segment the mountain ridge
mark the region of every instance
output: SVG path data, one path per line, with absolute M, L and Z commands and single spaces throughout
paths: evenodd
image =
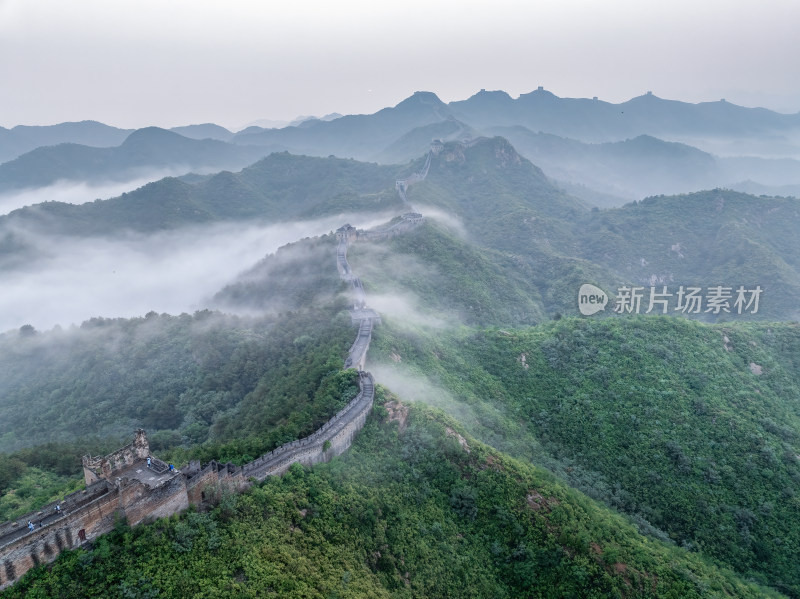
M 195 140 L 155 126 L 131 131 L 119 145 L 107 148 L 100 148 L 70 143 L 40 147 L 0 165 L 0 192 L 8 192 L 49 185 L 62 181 L 71 181 L 93 183 L 133 179 L 148 173 L 175 169 L 240 168 L 262 156 L 262 149 L 243 147 L 212 139 Z

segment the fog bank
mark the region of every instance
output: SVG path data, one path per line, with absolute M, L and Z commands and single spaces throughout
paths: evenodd
M 374 220 L 351 215 L 341 215 L 318 220 L 275 225 L 223 224 L 188 228 L 149 235 L 130 234 L 113 239 L 30 236 L 45 256 L 24 269 L 1 272 L 2 290 L 0 297 L 0 333 L 29 323 L 39 330 L 79 323 L 96 315 L 109 318 L 141 316 L 150 311 L 178 314 L 205 308 L 209 298 L 238 274 L 281 246 L 305 237 L 329 233 L 348 221 L 360 227 L 374 226 Z M 335 269 L 335 246 L 331 245 L 330 268 Z
M 104 183 L 90 183 L 79 181 L 61 181 L 45 187 L 32 188 L 0 194 L 0 214 L 7 214 L 16 209 L 41 203 L 51 201 L 73 204 L 81 204 L 100 199 L 112 198 L 168 176 L 173 176 L 180 173 L 178 171 L 159 170 L 124 181 L 111 181 Z

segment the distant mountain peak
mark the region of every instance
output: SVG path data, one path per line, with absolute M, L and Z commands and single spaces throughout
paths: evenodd
M 183 138 L 183 136 L 179 134 L 169 130 L 154 126 L 151 126 L 138 129 L 132 132 L 123 143 L 123 145 L 143 140 L 164 139 L 174 139 Z
M 652 91 L 648 91 L 643 94 L 630 99 L 628 102 L 648 102 L 665 101 L 657 95 L 655 95 Z
M 542 86 L 538 86 L 537 89 L 530 92 L 526 94 L 522 94 L 519 96 L 519 100 L 529 99 L 540 100 L 544 99 L 551 100 L 559 100 L 560 97 L 551 92 L 547 90 Z
M 454 140 L 446 142 L 441 153 L 444 157 L 445 162 L 462 163 L 468 156 L 472 156 L 476 159 L 488 161 L 484 164 L 493 164 L 497 166 L 504 167 L 511 165 L 519 165 L 528 161 L 522 158 L 511 143 L 506 138 L 499 136 L 493 137 L 479 137 L 471 140 L 459 141 Z
M 469 98 L 470 100 L 475 99 L 485 99 L 490 98 L 495 99 L 512 100 L 511 96 L 506 92 L 502 90 L 495 90 L 487 91 L 486 89 L 482 89 Z
M 215 139 L 223 141 L 228 141 L 233 137 L 233 133 L 229 130 L 219 125 L 212 123 L 202 123 L 169 128 L 171 132 L 177 133 L 185 137 L 198 140 L 203 139 Z
M 441 101 L 435 93 L 424 91 L 416 91 L 409 97 L 397 104 L 396 108 L 413 105 L 430 105 L 438 107 L 446 107 L 446 104 Z

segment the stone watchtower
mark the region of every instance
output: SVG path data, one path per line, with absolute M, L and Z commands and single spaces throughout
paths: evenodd
M 336 237 L 338 241 L 345 241 L 349 242 L 354 241 L 357 237 L 357 229 L 349 224 L 345 224 L 345 225 L 336 230 Z
M 94 457 L 87 455 L 82 458 L 85 483 L 88 486 L 102 479 L 111 481 L 113 475 L 141 460 L 145 460 L 151 455 L 148 441 L 145 430 L 139 428 L 135 433 L 133 442 L 115 452 L 103 457 Z

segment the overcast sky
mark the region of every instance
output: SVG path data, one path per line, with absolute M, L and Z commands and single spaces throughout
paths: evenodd
M 479 0 L 406 0 L 391 2 L 344 0 L 217 1 L 199 0 L 0 0 L 0 127 L 92 119 L 123 127 L 170 126 L 211 121 L 235 129 L 258 119 L 291 119 L 300 114 L 367 113 L 395 104 L 417 90 L 433 91 L 445 101 L 467 98 L 480 89 L 504 89 L 515 97 L 541 85 L 559 96 L 592 97 L 617 103 L 651 90 L 660 97 L 696 102 L 722 99 L 745 105 L 761 105 L 784 112 L 800 112 L 800 1 L 796 0 Z

